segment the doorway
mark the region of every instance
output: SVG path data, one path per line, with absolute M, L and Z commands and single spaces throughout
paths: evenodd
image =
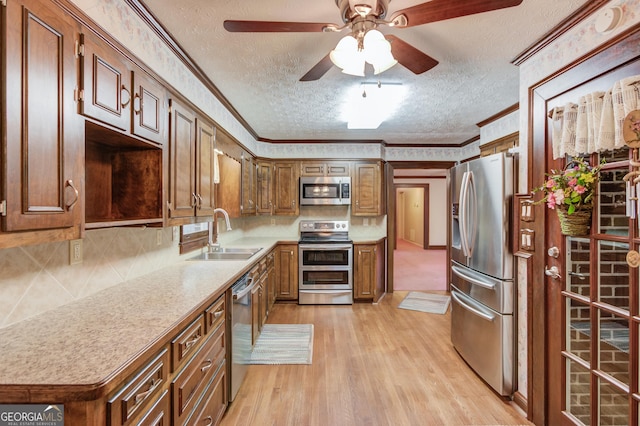
M 447 222 L 447 175 L 454 162 L 388 162 L 386 174 L 387 180 L 388 220 L 387 224 L 388 250 L 387 254 L 388 274 L 387 292 L 413 290 L 446 290 L 447 286 L 446 272 Z

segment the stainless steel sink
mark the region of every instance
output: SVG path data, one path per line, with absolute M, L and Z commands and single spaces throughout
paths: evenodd
M 199 255 L 189 259 L 191 260 L 246 260 L 250 258 L 263 248 L 230 248 L 224 247 L 212 252 L 204 252 Z

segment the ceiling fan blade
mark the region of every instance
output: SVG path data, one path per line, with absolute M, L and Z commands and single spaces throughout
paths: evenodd
M 522 0 L 474 0 L 462 1 L 440 0 L 433 0 L 398 11 L 394 13 L 390 20 L 391 21 L 402 15 L 406 16 L 407 22 L 406 27 L 415 26 L 479 13 L 516 6 L 522 3 Z
M 427 55 L 399 38 L 392 35 L 386 35 L 385 37 L 391 44 L 391 50 L 394 57 L 399 63 L 417 75 L 427 71 L 436 66 L 439 62 L 433 58 Z
M 233 20 L 224 20 L 224 28 L 230 32 L 322 32 L 327 28 L 336 28 L 336 24 L 318 23 L 290 22 L 251 21 Z
M 330 54 L 328 54 L 302 77 L 299 81 L 314 81 L 320 79 L 327 71 L 333 67 L 333 63 L 330 58 Z

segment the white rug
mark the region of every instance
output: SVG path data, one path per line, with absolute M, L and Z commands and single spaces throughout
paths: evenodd
M 314 324 L 265 324 L 257 341 L 247 364 L 312 364 Z
M 398 306 L 398 308 L 438 314 L 445 314 L 449 308 L 450 300 L 450 296 L 446 295 L 415 292 L 410 292 Z

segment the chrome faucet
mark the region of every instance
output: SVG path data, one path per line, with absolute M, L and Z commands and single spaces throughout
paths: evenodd
M 207 245 L 209 252 L 213 252 L 219 250 L 220 244 L 216 242 L 214 244 L 213 237 L 213 226 L 215 219 L 216 213 L 222 213 L 225 219 L 226 224 L 227 228 L 227 232 L 232 230 L 228 213 L 222 208 L 215 208 L 212 217 L 212 221 L 208 225 L 208 229 L 209 237 Z

